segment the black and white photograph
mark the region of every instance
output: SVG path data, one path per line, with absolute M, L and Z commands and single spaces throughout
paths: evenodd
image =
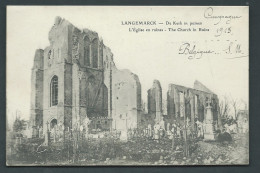
M 249 165 L 249 6 L 243 6 L 7 6 L 6 51 L 6 166 L 141 166 L 224 165 Z

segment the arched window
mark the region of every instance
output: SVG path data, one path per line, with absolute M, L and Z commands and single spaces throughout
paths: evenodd
M 53 129 L 56 125 L 57 127 L 57 119 L 53 119 L 50 123 L 50 128 Z
M 93 49 L 91 51 L 92 55 L 92 67 L 94 68 L 98 68 L 98 40 L 96 39 L 95 38 L 92 42 L 91 48 Z
M 50 106 L 54 106 L 58 104 L 58 78 L 57 76 L 53 76 L 53 77 L 50 84 Z
M 86 97 L 87 102 L 87 106 L 90 107 L 92 107 L 93 106 L 96 95 L 96 91 L 95 78 L 92 74 L 88 79 L 87 82 L 87 86 L 86 90 L 87 89 L 86 93 L 87 99 Z
M 49 50 L 48 55 L 48 59 L 51 59 L 51 56 L 52 52 L 53 51 Z
M 84 40 L 84 64 L 87 66 L 91 65 L 90 64 L 90 41 L 88 37 L 85 37 Z

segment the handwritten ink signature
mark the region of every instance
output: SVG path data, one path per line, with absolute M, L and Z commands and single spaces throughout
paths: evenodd
M 238 43 L 238 44 L 231 41 L 228 45 L 228 47 L 227 48 L 223 50 L 225 54 L 228 54 L 232 55 L 230 54 L 235 55 L 229 58 L 226 59 L 234 59 L 239 58 L 248 57 L 248 55 L 244 55 L 244 54 L 241 48 L 242 46 L 242 45 Z
M 214 9 L 212 7 L 208 7 L 204 12 L 204 18 L 211 19 L 217 20 L 215 21 L 217 22 L 213 25 L 218 25 L 222 20 L 223 18 L 223 20 L 226 19 L 226 24 L 230 24 L 231 22 L 231 20 L 236 19 L 238 19 L 242 17 L 243 16 L 231 15 L 213 15 L 214 13 Z
M 179 54 L 181 54 L 188 55 L 188 59 L 198 59 L 202 58 L 204 54 L 210 54 L 215 52 L 212 50 L 200 50 L 196 48 L 196 45 L 191 46 L 191 44 L 189 43 L 185 43 L 181 45 L 179 49 Z

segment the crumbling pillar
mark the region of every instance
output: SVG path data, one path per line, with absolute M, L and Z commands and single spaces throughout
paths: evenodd
M 154 86 L 155 92 L 155 96 L 156 112 L 156 121 L 159 122 L 161 121 L 162 117 L 161 118 L 162 114 L 162 91 L 161 86 L 159 81 L 155 80 L 154 83 L 153 88 Z
M 159 81 L 158 80 L 154 80 L 152 88 L 148 90 L 148 113 L 151 114 L 155 114 L 155 123 L 159 123 L 163 120 L 162 113 L 162 89 Z
M 193 95 L 190 101 L 191 109 L 191 127 L 194 132 L 195 128 L 195 98 Z
M 179 92 L 179 96 L 180 110 L 180 117 L 182 117 L 183 119 L 185 112 L 186 114 L 185 108 L 186 110 L 185 101 L 185 93 L 183 92 Z
M 175 93 L 174 97 L 175 101 L 175 116 L 177 120 L 180 116 L 180 100 L 179 93 L 177 89 L 174 89 L 174 93 Z
M 49 123 L 47 120 L 46 127 L 45 136 L 44 145 L 47 146 L 49 145 L 50 141 L 50 136 L 49 127 Z

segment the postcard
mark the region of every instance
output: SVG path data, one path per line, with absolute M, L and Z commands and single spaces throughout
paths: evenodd
M 249 165 L 249 11 L 249 6 L 7 6 L 7 71 L 6 160 L 7 166 L 87 166 L 116 165 L 120 166 L 197 165 Z

